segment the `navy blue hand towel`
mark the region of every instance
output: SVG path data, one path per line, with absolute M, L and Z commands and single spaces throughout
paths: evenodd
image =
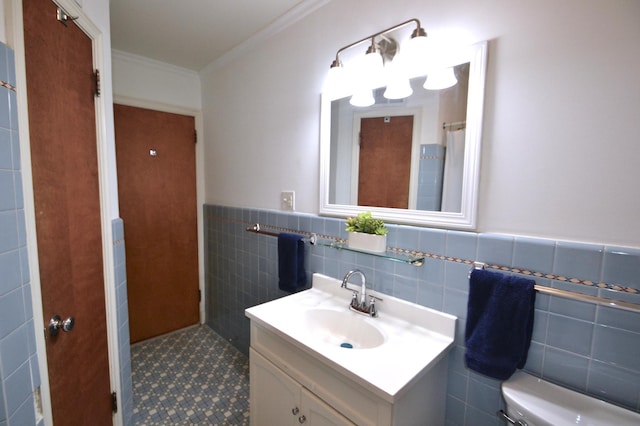
M 278 236 L 278 256 L 279 288 L 282 290 L 292 292 L 296 291 L 306 285 L 306 275 L 304 267 L 304 244 L 303 237 L 299 235 L 286 233 L 280 233 Z
M 465 360 L 468 367 L 487 376 L 502 380 L 506 380 L 515 372 L 516 368 L 523 368 L 526 362 L 532 334 L 535 297 L 534 281 L 523 278 L 485 270 L 474 270 L 470 276 L 468 308 L 465 335 L 466 351 Z

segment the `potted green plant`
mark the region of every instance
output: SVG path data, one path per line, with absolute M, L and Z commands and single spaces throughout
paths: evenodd
M 385 252 L 387 247 L 387 235 L 388 231 L 383 220 L 372 217 L 372 213 L 368 211 L 346 219 L 346 230 L 349 234 L 348 243 L 349 248 L 375 252 Z

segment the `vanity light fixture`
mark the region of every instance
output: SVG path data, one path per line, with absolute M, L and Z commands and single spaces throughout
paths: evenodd
M 349 103 L 355 106 L 365 107 L 374 104 L 374 98 L 372 92 L 374 88 L 386 85 L 384 96 L 389 99 L 401 99 L 409 96 L 413 93 L 408 80 L 413 76 L 428 74 L 439 74 L 436 70 L 431 69 L 429 64 L 432 59 L 426 33 L 418 19 L 413 18 L 364 38 L 341 48 L 337 51 L 335 59 L 331 65 L 324 89 L 340 95 L 351 92 L 353 95 Z M 413 23 L 417 26 L 412 32 L 409 40 L 404 43 L 402 52 L 398 52 L 398 44 L 394 39 L 388 36 L 388 33 Z M 340 56 L 346 51 L 365 42 L 370 43 L 365 55 L 354 59 L 348 67 L 344 67 Z M 447 86 L 438 87 L 436 82 L 444 80 L 430 77 L 424 87 L 433 90 L 440 89 L 452 86 L 450 77 L 446 82 Z M 451 69 L 451 76 L 455 79 Z

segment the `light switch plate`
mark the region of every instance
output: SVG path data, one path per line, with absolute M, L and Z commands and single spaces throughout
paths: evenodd
M 283 191 L 282 190 L 280 199 L 281 201 L 281 210 L 290 211 L 294 211 L 295 209 L 295 192 L 293 191 Z

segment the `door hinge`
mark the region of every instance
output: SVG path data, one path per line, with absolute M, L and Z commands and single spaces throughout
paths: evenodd
M 197 130 L 194 130 L 194 143 L 198 144 L 197 143 L 198 140 L 197 135 Z
M 115 391 L 111 393 L 112 411 L 113 413 L 117 413 L 118 409 L 117 398 L 117 394 Z
M 100 97 L 101 93 L 101 81 L 100 72 L 97 68 L 94 72 L 94 77 L 95 89 L 94 93 L 96 97 Z
M 202 294 L 201 290 L 198 290 L 198 302 L 201 302 L 202 300 Z

